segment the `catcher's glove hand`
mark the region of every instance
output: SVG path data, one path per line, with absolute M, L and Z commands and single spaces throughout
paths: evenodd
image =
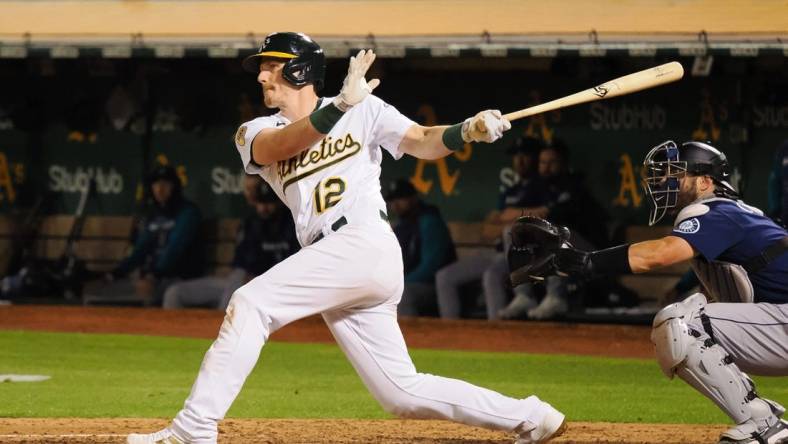
M 554 260 L 557 252 L 567 243 L 570 237 L 570 232 L 568 228 L 552 224 L 544 219 L 528 216 L 518 218 L 511 230 L 512 242 L 508 254 L 508 260 L 512 285 L 516 286 L 531 280 L 543 280 L 545 277 L 558 274 Z
M 569 276 L 589 279 L 595 276 L 594 263 L 591 259 L 591 253 L 573 248 L 571 246 L 557 250 L 553 261 L 557 274 L 564 276 Z

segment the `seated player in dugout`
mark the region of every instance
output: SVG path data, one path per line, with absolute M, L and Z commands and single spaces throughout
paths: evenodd
M 415 188 L 407 178 L 392 182 L 385 197 L 389 207 L 398 219 L 393 229 L 402 251 L 404 270 L 404 287 L 397 314 L 405 316 L 436 316 L 438 312 L 435 285 L 435 274 L 442 267 L 456 260 L 456 251 L 448 228 L 437 207 L 421 201 Z
M 511 170 L 515 176 L 513 183 L 501 186 L 497 209 L 490 212 L 485 219 L 485 223 L 496 226 L 502 232 L 494 249 L 485 249 L 462 258 L 440 269 L 436 276 L 436 285 L 440 318 L 457 319 L 462 317 L 463 311 L 467 311 L 463 303 L 466 295 L 460 290 L 465 285 L 481 280 L 487 319 L 494 320 L 501 318 L 501 311 L 511 299 L 510 293 L 511 289 L 508 276 L 508 268 L 504 252 L 508 247 L 508 230 L 513 222 L 522 214 L 522 207 L 535 207 L 545 204 L 545 193 L 539 181 L 537 170 L 539 152 L 544 146 L 544 142 L 535 138 L 521 136 L 517 138 L 506 151 L 511 157 Z M 530 291 L 533 285 L 529 283 L 514 289 L 515 294 L 521 291 Z
M 396 309 L 404 285 L 402 250 L 389 224 L 380 185 L 381 163 L 385 149 L 397 160 L 406 154 L 422 159 L 441 159 L 471 142 L 493 143 L 512 127 L 498 110 L 485 110 L 451 126 L 421 126 L 371 92 L 380 82 L 364 78 L 376 57 L 372 50 L 362 50 L 350 59 L 346 76 L 336 97 L 319 97 L 325 76 L 325 55 L 319 45 L 303 33 L 280 32 L 267 35 L 259 52 L 247 58 L 243 65 L 257 76 L 266 106 L 279 112 L 243 123 L 235 135 L 235 145 L 246 172 L 262 176 L 292 212 L 299 241 L 303 248 L 234 292 L 218 335 L 205 356 L 187 401 L 169 426 L 155 433 L 128 435 L 128 444 L 195 443 L 217 443 L 218 427 L 257 361 L 270 334 L 293 321 L 320 313 L 336 341 L 374 398 L 390 413 L 409 418 L 442 419 L 513 433 L 518 444 L 544 443 L 562 434 L 566 428 L 565 415 L 533 394 L 517 399 L 455 379 L 418 372 L 410 357 L 398 323 Z
M 129 256 L 124 259 L 110 272 L 105 275 L 106 285 L 85 292 L 85 303 L 133 303 L 138 302 L 144 305 L 161 305 L 164 293 L 170 285 L 182 279 L 196 278 L 202 274 L 204 261 L 199 233 L 201 214 L 197 206 L 183 196 L 181 181 L 173 167 L 161 165 L 154 168 L 147 178 L 146 207 L 138 226 L 133 248 Z
M 654 318 L 651 339 L 655 345 L 658 364 L 668 378 L 677 376 L 714 402 L 736 425 L 721 434 L 719 444 L 780 443 L 788 441 L 788 423 L 782 419 L 784 407 L 759 395 L 753 382 L 746 373 L 763 376 L 788 376 L 788 233 L 759 210 L 742 202 L 736 190 L 729 182 L 729 166 L 724 154 L 708 144 L 693 141 L 678 145 L 669 140 L 651 150 L 643 162 L 647 170 L 646 189 L 651 202 L 650 225 L 655 224 L 667 214 L 676 215 L 672 233 L 662 238 L 595 251 L 582 251 L 568 244 L 569 230 L 537 218 L 521 218 L 513 229 L 513 246 L 509 253 L 513 281 L 520 282 L 556 274 L 581 278 L 646 272 L 687 260 L 705 289 L 705 294 L 697 293 L 662 309 Z
M 589 250 L 595 246 L 607 246 L 606 224 L 607 215 L 604 209 L 589 192 L 582 173 L 570 171 L 569 160 L 569 149 L 563 141 L 556 139 L 543 148 L 539 154 L 538 173 L 543 194 L 543 204 L 537 206 L 511 209 L 523 215 L 545 218 L 572 229 L 572 244 Z M 515 297 L 501 313 L 504 319 L 520 318 L 527 314 L 527 319 L 540 320 L 550 319 L 566 314 L 569 310 L 569 278 L 562 276 L 548 276 L 544 281 L 546 293 L 542 300 L 537 303 L 533 292 L 517 291 Z
M 244 179 L 243 195 L 250 210 L 239 227 L 236 236 L 236 244 L 230 272 L 225 276 L 208 276 L 176 283 L 170 286 L 164 293 L 163 308 L 168 309 L 188 307 L 202 307 L 226 309 L 233 292 L 253 278 L 263 273 L 295 252 L 300 248 L 291 216 L 271 189 L 259 176 L 247 175 Z

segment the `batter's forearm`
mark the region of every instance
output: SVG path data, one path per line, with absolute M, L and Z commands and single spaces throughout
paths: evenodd
M 316 143 L 323 138 L 325 134 L 319 133 L 310 122 L 309 118 L 305 117 L 289 125 L 278 129 L 264 130 L 257 134 L 252 143 L 252 157 L 255 163 L 262 165 L 267 165 L 277 161 L 289 159 Z
M 414 125 L 409 129 L 400 145 L 400 151 L 418 158 L 428 160 L 433 160 L 445 157 L 455 151 L 462 149 L 466 143 L 477 142 L 493 143 L 503 137 L 503 132 L 511 128 L 511 124 L 501 116 L 500 112 L 496 110 L 486 110 L 462 122 L 451 126 L 439 126 L 425 127 L 418 125 Z
M 400 145 L 400 150 L 405 153 L 420 159 L 433 160 L 442 158 L 454 152 L 444 144 L 443 137 L 448 126 L 443 126 L 425 127 L 418 125 L 413 125 L 407 132 Z
M 305 150 L 324 138 L 344 115 L 345 111 L 340 110 L 335 103 L 331 103 L 314 111 L 309 115 L 282 128 L 263 130 L 255 137 L 252 144 L 252 158 L 256 164 L 265 165 L 278 161 L 289 159 Z
M 448 126 L 437 126 L 424 128 L 424 137 L 420 145 L 420 154 L 419 158 L 427 160 L 433 160 L 442 158 L 452 154 L 452 150 L 446 147 L 443 141 L 443 135 Z

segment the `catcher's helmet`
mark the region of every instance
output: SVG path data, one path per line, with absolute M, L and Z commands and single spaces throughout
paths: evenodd
M 283 71 L 283 76 L 287 81 L 296 86 L 301 86 L 312 83 L 317 91 L 321 90 L 323 86 L 325 73 L 325 56 L 320 46 L 304 33 L 284 32 L 277 32 L 267 35 L 258 53 L 250 56 L 243 60 L 242 65 L 245 70 L 254 73 L 259 72 L 260 58 L 267 57 L 285 60 Z
M 708 144 L 694 141 L 686 142 L 679 146 L 672 141 L 667 141 L 651 149 L 644 161 L 646 172 L 644 188 L 652 203 L 649 224 L 653 225 L 664 217 L 668 209 L 675 207 L 678 201 L 679 185 L 679 179 L 686 174 L 692 176 L 709 176 L 715 183 L 715 194 L 721 197 L 737 199 L 739 194 L 729 182 L 730 174 L 730 168 L 725 154 Z

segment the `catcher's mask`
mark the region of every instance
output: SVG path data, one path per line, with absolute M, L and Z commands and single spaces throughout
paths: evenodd
M 728 162 L 724 154 L 720 151 L 708 144 L 694 141 L 686 142 L 678 147 L 674 141 L 667 141 L 650 150 L 644 161 L 646 176 L 644 180 L 644 189 L 651 203 L 649 225 L 653 225 L 662 219 L 669 210 L 677 205 L 680 188 L 680 179 L 686 175 L 693 176 L 709 176 L 715 184 L 715 195 L 733 199 L 738 199 L 738 194 L 734 188 L 729 182 L 730 174 Z
M 243 60 L 242 65 L 245 70 L 254 73 L 259 72 L 260 60 L 264 57 L 278 59 L 285 63 L 282 72 L 283 77 L 294 86 L 301 86 L 312 83 L 317 93 L 323 88 L 326 62 L 324 53 L 320 46 L 308 36 L 302 33 L 288 32 L 277 32 L 268 35 L 261 46 L 259 51 Z

